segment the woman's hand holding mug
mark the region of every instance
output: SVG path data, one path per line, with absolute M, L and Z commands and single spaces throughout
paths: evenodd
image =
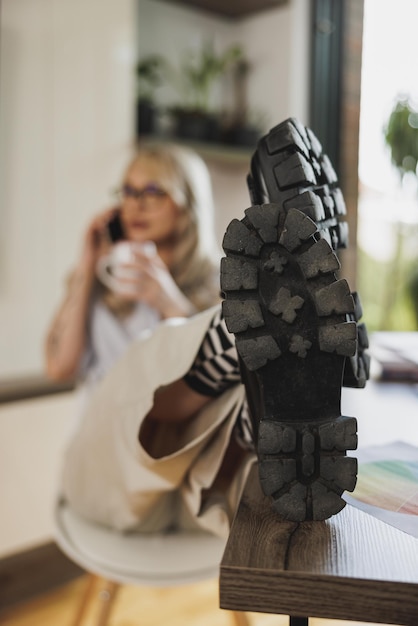
M 156 254 L 156 248 L 154 242 L 148 242 L 142 243 L 127 241 L 122 241 L 113 245 L 109 253 L 99 258 L 96 269 L 96 273 L 100 281 L 111 290 L 119 295 L 135 300 L 140 300 L 139 296 L 142 272 L 141 265 L 137 259 L 144 257 L 148 258 Z
M 163 319 L 178 316 L 188 316 L 193 312 L 191 304 L 177 286 L 168 269 L 156 252 L 156 248 L 154 242 L 146 242 L 142 243 L 125 241 L 115 244 L 109 253 L 97 262 L 97 274 L 100 280 L 111 290 L 126 299 L 145 302 L 150 306 L 158 311 Z

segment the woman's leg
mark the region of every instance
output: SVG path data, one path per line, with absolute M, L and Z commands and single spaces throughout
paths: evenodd
M 157 391 L 154 401 L 154 405 L 148 415 L 148 419 L 163 422 L 184 422 L 190 419 L 213 398 L 217 397 L 232 386 L 241 383 L 234 337 L 227 329 L 220 308 L 214 315 L 190 369 L 184 377 Z
M 241 385 L 235 385 L 216 398 L 206 397 L 190 389 L 184 381 L 173 385 L 179 402 L 186 400 L 176 418 L 190 418 L 180 423 L 145 420 L 154 427 L 153 436 L 145 442 L 142 438 L 145 416 L 159 407 L 164 408 L 163 399 L 172 381 L 178 381 L 189 371 L 218 306 L 179 324 L 161 324 L 151 336 L 134 344 L 93 393 L 67 449 L 63 466 L 62 493 L 80 514 L 109 526 L 121 529 L 140 528 L 145 531 L 183 522 L 182 512 L 186 511 L 199 526 L 225 532 L 228 518 L 222 517 L 221 529 L 217 528 L 212 513 L 201 517 L 199 513 L 203 505 L 201 491 L 210 487 L 225 469 L 224 458 L 232 459 L 229 443 L 244 393 Z M 233 486 L 225 496 L 228 501 L 227 517 L 234 506 L 233 490 L 243 475 L 235 465 Z M 172 398 L 159 417 L 166 418 L 177 408 Z
M 235 345 L 235 336 L 228 331 L 220 309 L 215 314 L 204 337 L 195 359 L 190 369 L 184 377 L 159 390 L 154 397 L 154 404 L 147 416 L 147 422 L 169 422 L 184 423 L 190 420 L 205 406 L 214 398 L 219 396 L 232 386 L 242 383 L 238 356 Z M 234 430 L 234 440 L 243 450 L 254 450 L 253 426 L 247 402 L 244 401 L 237 419 L 236 426 Z M 141 430 L 145 433 L 146 423 Z

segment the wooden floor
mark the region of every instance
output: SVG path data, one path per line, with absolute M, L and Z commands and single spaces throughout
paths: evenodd
M 110 620 L 109 626 L 232 626 L 233 622 L 228 612 L 218 608 L 218 581 L 214 580 L 170 589 L 155 589 L 126 586 L 122 588 L 117 598 Z M 0 614 L 0 625 L 5 626 L 70 626 L 77 604 L 86 584 L 85 576 L 56 590 L 6 612 Z M 248 615 L 252 626 L 288 626 L 289 618 L 284 616 L 250 613 Z M 308 626 L 373 626 L 369 623 L 319 619 L 311 618 Z M 94 610 L 86 616 L 83 626 L 94 626 Z

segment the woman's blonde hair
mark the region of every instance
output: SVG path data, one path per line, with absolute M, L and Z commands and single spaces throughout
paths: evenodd
M 207 167 L 201 158 L 191 149 L 174 144 L 162 143 L 143 143 L 138 148 L 125 173 L 143 160 L 155 163 L 161 172 L 158 182 L 167 191 L 181 211 L 175 236 L 176 240 L 173 261 L 169 269 L 177 285 L 199 312 L 219 301 L 219 268 L 220 252 L 215 240 L 214 227 L 214 209 L 211 180 Z

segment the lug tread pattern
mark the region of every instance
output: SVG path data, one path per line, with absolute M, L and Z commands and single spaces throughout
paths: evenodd
M 262 211 L 258 205 L 249 207 L 245 212 L 248 219 L 257 231 L 263 242 L 268 243 L 275 242 L 277 239 L 277 232 L 279 216 L 279 206 L 276 204 L 270 204 L 264 205 Z
M 292 209 L 297 209 L 309 217 L 317 223 L 326 219 L 324 206 L 319 196 L 312 191 L 308 190 L 285 201 L 283 206 L 288 210 Z
M 304 299 L 297 295 L 292 296 L 290 290 L 284 287 L 281 287 L 268 306 L 268 310 L 277 316 L 281 315 L 282 319 L 288 324 L 292 324 L 295 320 L 297 316 L 297 310 L 301 308 L 304 303 Z
M 292 209 L 286 214 L 286 225 L 281 234 L 278 242 L 285 247 L 290 252 L 299 247 L 302 242 L 310 238 L 317 230 L 315 223 L 308 217 L 299 211 Z
M 309 279 L 318 276 L 319 274 L 334 273 L 340 269 L 340 265 L 339 261 L 328 242 L 324 239 L 318 241 L 299 257 L 299 262 L 303 273 L 306 279 Z
M 338 259 L 329 244 L 318 236 L 315 224 L 306 214 L 296 209 L 285 211 L 277 205 L 268 204 L 265 227 L 262 223 L 264 205 L 250 207 L 243 221 L 244 230 L 234 223 L 226 232 L 224 246 L 227 256 L 222 262 L 221 287 L 225 295 L 223 311 L 228 330 L 236 334 L 237 351 L 248 371 L 259 373 L 262 379 L 265 372 L 279 364 L 285 369 L 290 359 L 307 360 L 311 352 L 329 354 L 338 359 L 342 373 L 345 359 L 356 354 L 358 337 L 356 322 L 350 320 L 359 309 L 357 299 L 350 291 L 347 281 L 337 279 L 335 272 L 339 267 Z M 355 460 L 346 457 L 346 450 L 356 449 L 357 441 L 355 418 L 341 417 L 338 412 L 332 419 L 299 421 L 295 423 L 283 423 L 280 415 L 276 421 L 262 416 L 258 426 L 258 452 L 260 480 L 264 493 L 272 498 L 273 508 L 286 519 L 298 521 L 325 519 L 338 512 L 344 505 L 341 495 L 345 489 L 354 489 L 356 477 Z M 317 326 L 315 334 L 303 324 L 308 319 Z M 265 289 L 266 281 L 274 280 L 274 289 Z M 276 240 L 271 242 L 273 229 Z M 254 237 L 262 244 L 254 244 Z
M 263 242 L 250 231 L 240 220 L 234 219 L 227 228 L 223 242 L 224 249 L 232 252 L 243 253 L 247 255 L 257 257 L 261 249 Z
M 337 419 L 319 424 L 302 424 L 282 423 L 266 420 L 260 422 L 258 447 L 260 483 L 265 494 L 272 497 L 274 509 L 286 519 L 297 521 L 326 519 L 342 509 L 345 503 L 340 498 L 344 490 L 353 491 L 356 485 L 357 467 L 357 459 L 345 456 L 345 450 L 357 448 L 357 422 L 355 418 L 341 416 Z
M 300 131 L 300 127 L 297 129 L 295 125 L 289 125 L 285 126 L 278 126 L 268 135 L 266 143 L 269 153 L 273 154 L 279 150 L 287 149 L 296 146 L 298 150 L 308 158 L 309 158 L 309 150 L 307 144 L 307 136 L 303 137 Z
M 267 335 L 248 339 L 236 340 L 237 351 L 250 371 L 254 371 L 261 368 L 263 366 L 269 361 L 273 361 L 280 357 L 281 353 L 280 349 L 273 337 Z M 231 318 L 225 317 L 227 324 L 228 330 L 230 330 L 231 324 Z
M 311 295 L 318 317 L 326 319 L 332 315 L 353 312 L 355 303 L 345 280 L 337 280 L 334 273 L 341 265 L 329 244 L 323 239 L 315 240 L 316 227 L 314 222 L 295 208 L 286 213 L 283 225 L 279 228 L 276 223 L 279 219 L 280 207 L 269 203 L 266 207 L 267 213 L 267 224 L 275 225 L 276 243 L 265 260 L 254 258 L 256 249 L 260 253 L 263 246 L 261 223 L 264 206 L 254 206 L 247 210 L 243 221 L 233 220 L 227 230 L 223 242 L 223 246 L 228 256 L 221 261 L 221 289 L 226 295 L 223 311 L 228 330 L 232 333 L 241 333 L 251 328 L 260 328 L 264 326 L 264 314 L 254 299 L 258 295 L 241 295 L 241 291 L 256 290 L 259 282 L 259 273 L 264 271 L 278 276 L 287 275 L 290 257 L 295 258 L 304 279 L 313 283 L 313 291 Z M 321 351 L 345 356 L 354 356 L 357 348 L 357 331 L 355 322 L 343 321 L 336 324 L 325 323 L 318 328 L 318 343 Z M 305 298 L 284 285 L 277 288 L 265 307 L 267 311 L 289 325 L 293 324 L 304 305 Z M 265 359 L 251 354 L 252 348 L 257 354 L 267 347 L 266 338 L 268 334 L 263 339 L 259 337 L 237 341 L 238 352 L 249 370 L 254 371 L 270 360 L 282 355 L 282 351 L 273 337 L 268 337 L 268 349 Z M 286 350 L 304 359 L 312 344 L 309 339 L 298 333 L 292 333 Z M 314 279 L 320 279 L 327 274 L 327 283 L 316 288 Z M 248 219 L 247 226 L 242 222 Z M 238 291 L 233 298 L 231 293 Z
M 221 267 L 220 271 L 222 284 L 225 291 L 246 290 L 253 290 L 257 288 L 258 284 L 258 276 L 256 267 L 250 263 L 240 259 L 223 257 L 221 260 Z
M 274 169 L 277 182 L 280 188 L 285 190 L 300 185 L 306 186 L 318 184 L 314 169 L 309 160 L 299 153 L 289 154 L 286 160 L 278 164 Z
M 223 302 L 223 316 L 229 320 L 229 331 L 235 333 L 243 332 L 251 328 L 258 328 L 264 326 L 264 320 L 259 303 L 255 300 L 248 300 L 244 301 L 236 300 L 231 300 Z
M 319 344 L 322 351 L 330 353 L 336 352 L 334 353 L 348 357 L 354 356 L 357 349 L 357 330 L 355 322 L 347 322 L 338 324 L 322 326 L 319 330 Z
M 356 323 L 357 331 L 357 349 L 354 355 L 346 361 L 343 379 L 343 384 L 345 387 L 360 388 L 364 388 L 370 375 L 370 356 L 367 351 L 369 344 L 367 329 L 364 323 L 358 323 L 363 314 L 360 298 L 357 292 L 352 293 L 354 304 L 354 310 L 352 314 L 347 317 Z
M 306 128 L 295 118 L 290 118 L 272 129 L 259 143 L 248 182 L 254 204 L 264 204 L 268 202 L 277 202 L 287 209 L 296 208 L 315 220 L 319 231 L 332 228 L 332 233 L 328 240 L 334 249 L 347 247 L 348 224 L 345 220 L 346 209 L 342 193 L 338 186 L 337 176 L 328 157 L 323 152 L 321 143 L 310 129 Z
M 328 316 L 334 313 L 339 314 L 354 312 L 354 299 L 350 291 L 349 285 L 345 279 L 341 279 L 333 283 L 332 283 L 318 290 L 315 294 L 315 303 L 316 311 L 319 316 Z
M 274 509 L 285 519 L 297 521 L 326 519 L 340 511 L 346 503 L 341 497 L 344 490 L 353 490 L 356 482 L 357 462 L 345 453 L 357 447 L 357 421 L 340 415 L 341 380 L 348 372 L 347 364 L 351 364 L 357 383 L 367 377 L 368 365 L 364 349 L 368 335 L 356 322 L 361 310 L 357 295 L 350 292 L 347 282 L 336 277 L 340 264 L 334 250 L 347 246 L 348 225 L 344 219 L 346 210 L 335 172 L 314 134 L 292 118 L 275 128 L 261 141 L 253 158 L 249 184 L 253 205 L 247 209 L 242 220 L 233 220 L 226 232 L 223 244 L 227 259 L 222 263 L 221 286 L 224 296 L 223 312 L 228 330 L 236 334 L 236 343 L 247 389 L 255 389 L 250 395 L 256 426 L 260 481 L 265 494 L 271 497 Z

